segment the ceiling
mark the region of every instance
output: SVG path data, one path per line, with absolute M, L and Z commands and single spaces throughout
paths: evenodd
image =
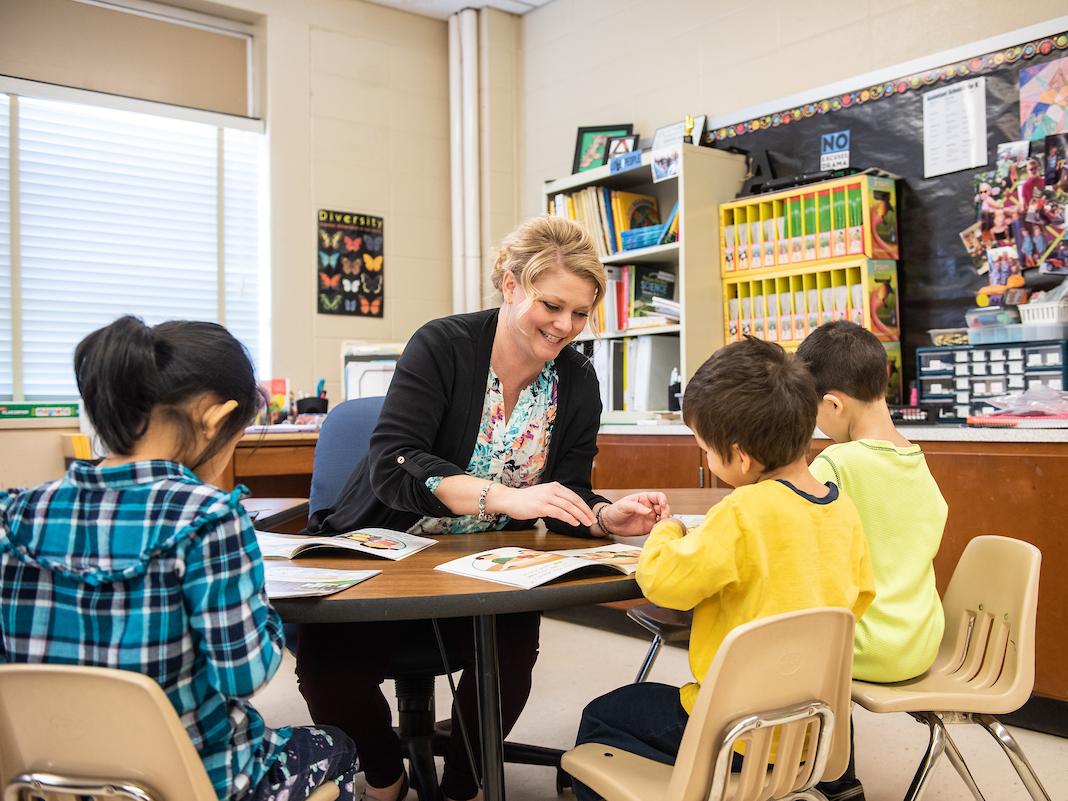
M 521 15 L 546 4 L 552 0 L 370 0 L 376 4 L 394 8 L 412 13 L 439 19 L 446 19 L 453 14 L 465 8 L 477 8 L 490 7 L 515 14 Z

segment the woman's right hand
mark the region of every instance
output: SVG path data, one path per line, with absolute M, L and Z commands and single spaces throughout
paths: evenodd
M 514 520 L 528 520 L 542 518 L 551 518 L 559 520 L 569 525 L 591 527 L 595 522 L 595 516 L 587 504 L 574 492 L 558 482 L 552 482 L 524 488 L 515 488 L 496 483 L 487 496 L 486 503 L 487 511 L 498 514 L 506 514 Z

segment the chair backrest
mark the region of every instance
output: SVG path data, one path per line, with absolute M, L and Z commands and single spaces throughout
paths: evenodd
M 371 435 L 377 423 L 385 397 L 366 397 L 346 401 L 333 408 L 328 414 L 322 425 L 314 454 L 313 469 L 309 501 L 310 514 L 332 505 L 338 496 L 358 464 L 368 452 Z
M 201 761 L 187 733 L 162 689 L 148 677 L 130 671 L 76 666 L 19 664 L 0 666 L 0 752 L 3 758 L 0 786 L 7 787 L 17 775 L 35 773 L 80 780 L 139 785 L 156 801 L 216 801 L 217 797 Z
M 848 765 L 851 673 L 853 650 L 854 618 L 848 609 L 827 607 L 798 611 L 756 620 L 732 630 L 722 643 L 702 685 L 686 729 L 664 801 L 720 801 L 730 781 L 732 801 L 760 801 L 783 797 L 824 779 L 838 778 Z M 744 744 L 745 756 L 741 773 L 730 779 L 731 753 L 735 737 Z M 780 719 L 794 719 L 781 725 L 774 724 Z
M 981 690 L 998 707 L 980 711 L 998 712 L 1016 709 L 1028 700 L 1033 687 L 1035 638 L 1041 552 L 1029 543 L 1007 537 L 988 535 L 974 538 L 967 545 L 952 575 L 943 600 L 946 629 L 938 655 L 931 670 L 969 687 Z

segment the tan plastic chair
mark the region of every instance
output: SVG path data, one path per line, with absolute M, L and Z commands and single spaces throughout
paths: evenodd
M 726 637 L 706 675 L 683 738 L 675 766 L 670 766 L 612 747 L 591 743 L 580 745 L 563 755 L 564 769 L 608 801 L 768 801 L 772 799 L 825 799 L 813 786 L 819 781 L 834 779 L 843 773 L 849 760 L 849 698 L 854 620 L 848 609 L 817 608 L 760 619 L 732 630 Z M 731 773 L 732 754 L 737 743 L 744 743 L 745 757 L 741 773 Z M 772 764 L 772 739 L 777 736 L 776 753 Z
M 129 671 L 74 666 L 21 664 L 0 666 L 0 781 L 4 801 L 23 801 L 27 799 L 135 799 L 139 801 L 217 801 L 217 796 L 194 746 L 162 689 L 152 679 Z M 318 789 L 308 801 L 332 801 L 338 796 L 337 784 L 330 783 Z
M 945 729 L 945 723 L 972 722 L 983 726 L 1003 748 L 1034 801 L 1051 801 L 1014 737 L 993 715 L 1014 712 L 1029 699 L 1034 683 L 1035 633 L 1041 554 L 1032 544 L 1000 536 L 979 536 L 969 542 L 954 571 L 942 602 L 947 626 L 934 664 L 922 677 L 893 684 L 853 683 L 852 699 L 872 713 L 906 712 L 930 727 L 929 745 L 912 782 L 905 801 L 918 800 L 937 760 L 944 751 L 976 799 L 984 800 L 954 741 Z

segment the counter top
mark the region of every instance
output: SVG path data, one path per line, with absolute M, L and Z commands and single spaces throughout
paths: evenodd
M 990 442 L 1013 443 L 1068 443 L 1068 429 L 1011 429 L 942 425 L 899 425 L 898 430 L 908 439 L 918 442 Z M 599 433 L 603 435 L 661 435 L 692 436 L 690 429 L 682 423 L 639 423 L 633 424 L 608 424 L 600 426 Z M 826 435 L 818 430 L 813 433 L 815 439 L 827 439 Z

